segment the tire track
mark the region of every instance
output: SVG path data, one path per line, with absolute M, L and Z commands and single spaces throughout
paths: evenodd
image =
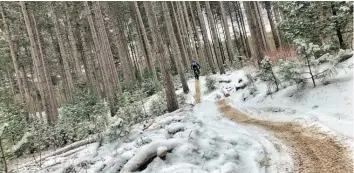
M 196 79 L 195 82 L 195 86 L 196 96 L 196 100 L 195 98 L 196 102 L 196 103 L 200 103 L 200 87 L 199 80 Z
M 219 112 L 223 113 L 224 116 L 229 118 L 233 121 L 242 124 L 250 125 L 262 128 L 269 132 L 284 143 L 286 145 L 293 151 L 292 155 L 294 160 L 294 172 L 305 173 L 353 173 L 353 162 L 351 153 L 347 146 L 327 135 L 319 132 L 315 129 L 305 127 L 293 122 L 277 122 L 264 120 L 260 120 L 246 116 L 245 114 L 230 106 L 225 99 L 217 102 Z

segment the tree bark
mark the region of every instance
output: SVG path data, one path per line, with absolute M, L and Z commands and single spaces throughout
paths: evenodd
M 70 42 L 71 50 L 72 48 L 72 53 L 75 64 L 75 72 L 76 76 L 79 81 L 83 80 L 82 77 L 82 72 L 81 68 L 80 55 L 77 46 L 77 42 L 75 37 L 74 34 L 71 18 L 71 14 L 69 12 L 67 5 L 67 3 L 65 3 L 65 7 L 66 19 L 68 30 L 68 37 Z
M 95 84 L 99 81 L 96 81 L 94 73 L 95 73 L 94 64 L 90 51 L 88 48 L 86 39 L 85 35 L 85 31 L 83 27 L 81 25 L 80 28 L 80 40 L 78 46 L 81 53 L 81 56 L 85 71 L 85 73 L 87 80 L 89 86 L 94 93 L 99 94 L 99 87 Z
M 191 48 L 190 40 L 188 32 L 186 25 L 186 19 L 185 19 L 181 5 L 182 2 L 176 1 L 177 14 L 179 19 L 180 19 L 180 24 L 182 31 L 182 33 L 181 33 L 183 37 L 185 46 L 187 50 L 188 56 L 187 63 L 188 61 L 187 65 L 190 66 L 190 62 L 194 59 L 193 54 Z
M 52 3 L 51 1 L 50 6 L 52 13 L 52 19 L 54 26 L 55 32 L 57 39 L 59 45 L 60 55 L 62 59 L 64 72 L 65 72 L 66 82 L 68 86 L 67 91 L 66 91 L 68 95 L 67 94 L 68 98 L 67 99 L 71 100 L 74 89 L 73 79 L 72 78 L 71 69 L 69 65 L 69 58 L 66 51 L 63 38 L 61 33 L 60 30 L 58 21 L 53 4 Z
M 186 50 L 185 45 L 183 38 L 182 32 L 181 21 L 179 19 L 179 15 L 178 11 L 176 12 L 173 2 L 170 2 L 172 7 L 172 12 L 174 17 L 176 29 L 177 29 L 177 38 L 180 48 L 182 55 L 182 61 L 185 69 L 189 69 L 189 59 L 188 54 Z
M 248 22 L 249 29 L 251 33 L 253 47 L 254 49 L 254 54 L 253 56 L 254 58 L 257 62 L 259 69 L 261 66 L 261 62 L 264 56 L 264 49 L 262 37 L 260 29 L 257 24 L 257 20 L 254 7 L 252 9 L 253 3 L 251 2 L 246 2 L 245 0 L 244 5 L 246 14 Z
M 100 75 L 102 83 L 102 93 L 104 97 L 108 97 L 109 93 L 108 94 L 108 89 L 107 76 L 104 64 L 103 65 L 102 56 L 100 45 L 98 38 L 96 29 L 94 23 L 92 13 L 89 6 L 87 1 L 83 1 L 84 5 L 87 17 L 87 18 L 91 32 L 91 35 L 94 43 L 96 59 L 97 59 L 97 63 L 100 70 Z
M 46 114 L 47 118 L 48 124 L 53 125 L 56 121 L 58 117 L 59 113 L 58 112 L 58 108 L 57 101 L 55 95 L 53 91 L 52 82 L 48 72 L 49 71 L 47 68 L 47 63 L 45 59 L 45 49 L 43 49 L 42 45 L 42 41 L 40 35 L 40 34 L 36 20 L 32 11 L 30 12 L 33 22 L 33 27 L 35 32 L 34 32 L 37 39 L 37 46 L 39 54 L 40 62 L 42 67 L 42 71 L 39 72 L 43 73 L 43 78 L 44 76 L 43 82 L 45 82 L 44 87 L 46 87 L 45 94 L 44 96 L 46 101 L 45 103 L 49 109 L 49 113 L 51 114 Z
M 189 36 L 188 38 L 190 48 L 191 46 L 192 57 L 191 55 L 192 59 L 193 59 L 199 62 L 199 58 L 197 54 L 196 47 L 194 40 L 194 38 L 191 25 L 189 18 L 187 9 L 186 4 L 186 2 L 184 1 L 182 1 L 183 9 L 184 17 L 186 21 L 188 31 L 188 35 Z
M 108 38 L 105 25 L 104 23 L 104 19 L 101 11 L 100 2 L 93 2 L 93 7 L 95 14 L 98 31 L 99 41 L 101 41 L 101 44 L 104 51 L 103 54 L 105 57 L 104 61 L 108 71 L 109 83 L 111 83 L 113 88 L 112 95 L 117 89 L 119 93 L 120 93 L 122 89 L 120 83 L 118 79 L 118 76 L 113 59 L 113 55 L 112 52 Z
M 269 22 L 271 28 L 274 41 L 274 43 L 277 50 L 280 46 L 280 38 L 278 34 L 277 29 L 275 25 L 275 23 L 273 19 L 273 14 L 271 8 L 271 2 L 269 1 L 265 1 L 264 4 L 265 4 L 265 8 L 267 12 L 267 15 Z
M 346 48 L 343 38 L 341 30 L 339 26 L 338 21 L 335 21 L 335 25 L 336 33 L 339 43 L 341 49 L 345 49 Z M 332 14 L 333 16 L 337 16 L 337 10 L 336 10 L 333 2 L 331 2 L 331 6 Z
M 15 92 L 12 79 L 12 76 L 9 69 L 7 65 L 5 64 L 6 77 L 9 83 L 11 92 L 11 95 L 14 96 L 15 99 Z
M 241 29 L 243 37 L 242 38 L 244 39 L 242 39 L 244 43 L 245 47 L 246 55 L 247 57 L 251 57 L 252 56 L 251 53 L 251 48 L 249 44 L 248 37 L 246 32 L 246 28 L 245 28 L 246 26 L 244 20 L 243 14 L 241 8 L 240 2 L 236 2 L 238 1 L 234 2 L 234 3 L 236 10 L 236 15 L 237 13 L 236 19 L 238 19 L 240 20 L 237 20 L 239 25 L 240 30 Z
M 211 48 L 208 36 L 207 31 L 206 25 L 204 20 L 204 16 L 201 9 L 199 1 L 196 1 L 197 10 L 199 19 L 200 25 L 202 32 L 202 34 L 204 42 L 204 47 L 206 51 L 207 58 L 208 60 L 209 66 L 213 74 L 217 74 L 216 73 L 215 69 L 212 55 Z
M 46 70 L 43 66 L 43 59 L 40 58 L 39 55 L 37 47 L 37 43 L 36 43 L 30 20 L 28 14 L 25 2 L 21 1 L 20 2 L 22 13 L 24 18 L 27 31 L 30 42 L 30 47 L 32 59 L 35 66 L 35 69 L 38 82 L 38 89 L 40 93 L 42 104 L 44 108 L 48 121 L 49 124 L 53 125 L 54 123 L 55 122 L 51 121 L 53 115 L 51 115 L 52 111 L 48 104 L 50 102 L 48 94 L 48 86 L 46 86 L 46 80 L 45 73 L 46 75 Z
M 152 73 L 155 86 L 156 90 L 159 86 L 159 82 L 157 76 L 155 65 L 153 61 L 152 55 L 152 51 L 151 46 L 148 39 L 146 31 L 141 15 L 138 5 L 136 1 L 133 1 L 134 7 L 138 20 L 139 28 L 141 32 L 142 36 L 143 39 L 142 39 L 144 46 L 144 50 L 146 54 L 146 57 L 149 68 Z
M 226 39 L 227 51 L 229 56 L 229 60 L 232 65 L 233 58 L 234 60 L 235 56 L 237 56 L 234 51 L 235 48 L 232 42 L 231 35 L 230 36 L 229 26 L 227 20 L 226 13 L 223 2 L 221 1 L 219 1 L 222 16 L 222 20 L 224 28 Z
M 168 68 L 166 63 L 164 61 L 166 60 L 163 58 L 169 56 L 164 47 L 163 41 L 160 34 L 158 34 L 162 32 L 161 31 L 158 27 L 159 26 L 157 20 L 156 15 L 153 10 L 153 7 L 152 2 L 144 1 L 144 5 L 146 13 L 148 17 L 148 22 L 151 30 L 151 34 L 154 42 L 157 43 L 158 49 L 158 59 L 160 62 L 161 70 L 164 77 L 165 88 L 165 92 L 167 103 L 167 108 L 169 112 L 175 111 L 178 107 L 178 102 L 176 97 L 175 90 L 171 77 L 171 75 Z
M 267 35 L 264 24 L 260 8 L 260 3 L 256 1 L 253 1 L 253 6 L 252 6 L 255 12 L 255 15 L 257 22 L 260 33 L 262 37 L 262 40 L 264 48 L 265 51 L 269 50 L 269 46 L 267 40 Z
M 122 91 L 118 78 L 118 75 L 113 62 L 113 55 L 111 50 L 110 45 L 106 31 L 102 14 L 99 2 L 93 2 L 93 8 L 96 19 L 96 22 L 98 30 L 98 43 L 98 47 L 100 47 L 101 59 L 105 74 L 107 95 L 108 100 L 110 109 L 111 111 L 111 116 L 114 116 L 117 110 L 115 102 L 115 93 L 117 90 L 120 94 Z
M 213 17 L 210 7 L 209 3 L 207 0 L 205 3 L 206 7 L 206 11 L 208 18 L 208 23 L 210 24 L 213 40 L 213 44 L 215 49 L 216 59 L 219 67 L 220 73 L 221 74 L 225 74 L 225 71 L 224 66 L 222 62 L 221 52 L 218 39 L 218 35 L 216 29 L 216 28 Z
M 241 34 L 242 36 L 241 32 L 241 28 L 239 26 L 237 30 L 234 24 L 235 22 L 235 21 L 233 17 L 233 15 L 230 9 L 228 10 L 231 22 L 233 33 L 234 39 L 235 39 L 234 43 L 235 42 L 238 53 L 236 54 L 241 54 L 242 50 L 241 52 L 241 44 L 243 48 L 245 51 L 245 44 L 244 46 L 242 41 L 241 42 L 240 44 L 240 39 L 242 40 L 242 39 Z M 240 56 L 236 57 L 238 58 L 241 65 L 242 65 L 242 60 Z M 244 50 L 244 55 L 247 56 L 246 50 L 245 52 Z M 238 22 L 237 20 L 236 24 Z M 231 3 L 233 3 L 232 1 Z M 238 35 L 239 33 L 239 37 Z
M 18 86 L 21 98 L 21 100 L 26 100 L 24 96 L 23 90 L 24 88 L 20 73 L 19 67 L 17 59 L 17 55 L 14 48 L 14 44 L 11 37 L 11 30 L 8 25 L 6 17 L 2 4 L 0 4 L 0 9 L 2 17 L 2 21 L 4 25 L 5 36 L 9 47 L 12 60 L 15 72 L 17 84 Z
M 171 47 L 171 51 L 173 56 L 174 61 L 176 65 L 177 71 L 178 72 L 182 85 L 184 94 L 189 92 L 189 90 L 186 79 L 184 74 L 184 70 L 182 66 L 181 60 L 181 56 L 180 51 L 179 51 L 177 42 L 176 37 L 174 33 L 172 24 L 168 7 L 166 2 L 162 2 L 163 15 L 164 17 L 165 23 L 167 30 Z
M 188 3 L 190 11 L 192 18 L 193 28 L 195 33 L 196 41 L 198 46 L 196 46 L 197 50 L 197 56 L 198 56 L 201 58 L 199 59 L 202 66 L 204 65 L 206 66 L 203 68 L 207 69 L 205 68 L 207 66 L 205 54 L 205 50 L 203 46 L 202 41 L 199 36 L 197 24 L 198 23 L 194 20 L 197 20 L 194 15 L 194 14 L 191 3 L 189 0 Z
M 120 24 L 117 24 L 112 17 L 113 15 L 108 8 L 107 4 L 102 2 L 104 11 L 106 11 L 107 15 L 109 15 L 109 17 L 112 20 L 108 21 L 108 29 L 112 29 L 113 41 L 117 48 L 119 57 L 122 63 L 124 82 L 124 83 L 128 88 L 133 87 L 135 82 L 135 78 L 133 70 L 133 67 L 129 61 L 130 61 L 129 50 L 127 47 L 128 42 L 124 35 L 124 27 L 122 26 L 124 22 L 120 20 Z

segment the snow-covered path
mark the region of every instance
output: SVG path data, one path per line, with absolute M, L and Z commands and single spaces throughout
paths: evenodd
M 308 172 L 351 172 L 353 166 L 351 158 L 347 158 L 351 151 L 341 143 L 347 141 L 352 144 L 353 112 L 352 105 L 353 79 L 351 58 L 346 73 L 342 72 L 328 85 L 320 85 L 316 88 L 306 88 L 302 91 L 298 91 L 293 87 L 285 88 L 270 96 L 266 94 L 266 85 L 259 80 L 255 84 L 259 91 L 251 96 L 247 87 L 236 91 L 235 87 L 247 82 L 245 74 L 254 72 L 246 69 L 230 72 L 225 75 L 212 75 L 218 80 L 231 81 L 227 83 L 219 83 L 215 91 L 207 92 L 205 76 L 199 77 L 200 88 L 196 88 L 195 79 L 187 81 L 191 91 L 187 96 L 187 101 L 195 104 L 196 92 L 200 89 L 200 103 L 193 106 L 187 106 L 177 111 L 155 118 L 152 125 L 146 130 L 142 124 L 134 125 L 128 136 L 122 139 L 106 143 L 98 148 L 98 142 L 43 160 L 41 169 L 37 164 L 30 164 L 19 166 L 18 172 L 31 173 L 44 173 L 51 172 L 58 173 L 74 171 L 80 173 L 108 173 L 112 172 L 129 173 L 133 172 L 148 173 L 230 173 L 239 172 L 243 173 Z M 224 92 L 230 92 L 230 97 L 224 98 L 227 102 L 217 105 Z M 181 94 L 182 90 L 178 90 L 176 94 Z M 156 97 L 152 96 L 148 102 Z M 230 108 L 224 110 L 225 106 Z
M 353 162 L 350 151 L 345 144 L 326 134 L 321 133 L 313 128 L 307 128 L 293 122 L 276 122 L 251 118 L 239 111 L 233 108 L 224 100 L 220 100 L 218 103 L 220 112 L 222 112 L 227 117 L 238 123 L 260 127 L 266 130 L 276 137 L 284 142 L 284 144 L 290 147 L 292 151 L 292 156 L 294 160 L 294 172 L 313 173 L 311 172 L 331 173 L 336 172 L 347 173 L 351 173 L 353 169 Z
M 248 168 L 250 172 L 282 172 L 284 173 L 293 171 L 293 163 L 291 158 L 289 149 L 278 140 L 264 130 L 260 128 L 239 124 L 236 124 L 230 120 L 223 117 L 222 112 L 219 112 L 216 105 L 216 102 L 212 101 L 204 101 L 204 102 L 195 106 L 194 111 L 195 116 L 203 122 L 207 129 L 221 137 L 221 139 L 226 140 L 236 141 L 239 145 L 235 147 L 236 152 L 240 152 L 241 159 L 245 159 L 245 163 L 244 167 L 247 169 L 236 171 L 237 172 L 246 172 Z

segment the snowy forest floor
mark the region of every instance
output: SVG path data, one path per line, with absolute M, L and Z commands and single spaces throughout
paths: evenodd
M 224 75 L 212 75 L 218 81 L 224 81 L 217 84 L 217 89 L 211 92 L 207 92 L 205 76 L 201 76 L 199 81 L 200 89 L 200 103 L 193 106 L 186 106 L 174 112 L 155 118 L 151 126 L 145 130 L 143 124 L 136 124 L 126 138 L 99 146 L 97 142 L 90 144 L 53 156 L 43 159 L 40 166 L 34 162 L 16 161 L 21 164 L 13 164 L 13 172 L 27 173 L 48 172 L 60 173 L 65 172 L 80 172 L 84 173 L 115 172 L 127 173 L 131 172 L 152 173 L 203 173 L 207 172 L 220 173 L 247 172 L 247 173 L 298 172 L 352 172 L 353 168 L 352 154 L 353 146 L 353 57 L 343 63 L 345 68 L 327 85 L 320 84 L 315 88 L 309 86 L 299 91 L 295 86 L 288 87 L 270 95 L 266 93 L 267 88 L 266 84 L 258 79 L 255 84 L 258 90 L 257 94 L 250 94 L 248 87 L 235 90 L 248 82 L 246 73 L 254 74 L 255 70 L 250 68 L 246 68 L 228 73 Z M 195 103 L 196 94 L 195 79 L 190 79 L 188 83 L 191 92 L 187 95 L 189 103 Z M 230 96 L 225 98 L 225 94 L 229 92 Z M 156 97 L 152 96 L 146 104 Z M 182 94 L 181 88 L 176 94 Z

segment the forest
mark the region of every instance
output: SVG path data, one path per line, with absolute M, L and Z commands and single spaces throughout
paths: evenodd
M 161 157 L 164 164 L 183 161 L 182 156 L 173 154 L 177 150 L 183 153 L 178 140 L 174 141 L 157 142 L 150 135 L 138 136 L 144 133 L 152 133 L 151 129 L 166 127 L 170 137 L 184 130 L 187 142 L 193 139 L 195 129 L 187 133 L 187 127 L 181 130 L 182 126 L 168 126 L 167 119 L 161 120 L 162 117 L 171 115 L 174 120 L 180 122 L 178 114 L 185 111 L 186 120 L 180 120 L 186 123 L 199 123 L 188 113 L 202 111 L 203 99 L 221 90 L 221 97 L 233 96 L 232 92 L 247 90 L 247 94 L 243 93 L 241 101 L 245 102 L 253 98 L 262 91 L 257 87 L 259 82 L 265 85 L 264 98 L 275 97 L 280 92 L 292 87 L 298 91 L 336 85 L 335 78 L 344 69 L 352 73 L 352 65 L 343 66 L 343 62 L 352 61 L 353 39 L 353 3 L 348 1 L 160 1 L 44 1 L 40 2 L 28 1 L 0 2 L 0 172 L 85 172 L 152 172 L 159 169 L 156 157 Z M 133 149 L 134 153 L 126 154 L 122 151 L 111 157 L 117 160 L 97 166 L 95 161 L 80 162 L 79 166 L 75 165 L 65 166 L 47 165 L 46 159 L 56 156 L 68 156 L 85 146 L 94 144 L 95 152 L 103 151 L 107 146 L 115 144 L 114 151 L 127 142 L 136 142 L 137 150 Z M 211 167 L 211 161 L 209 166 L 194 168 L 186 166 L 179 171 L 185 172 L 195 168 L 196 172 L 224 172 Z M 191 65 L 192 61 L 199 62 L 201 69 L 198 84 L 194 83 L 194 75 Z M 199 89 L 200 80 L 202 102 L 195 101 L 195 91 Z M 246 71 L 242 79 L 235 79 L 229 76 L 237 75 Z M 199 153 L 204 159 L 218 156 Z M 235 91 L 228 90 L 227 83 L 232 84 Z M 138 157 L 140 147 L 145 147 L 142 155 Z M 345 172 L 354 166 L 351 162 Z M 171 168 L 164 172 L 177 171 Z M 160 120 L 167 125 L 159 125 Z M 105 156 L 104 152 L 95 155 Z M 244 70 L 251 68 L 253 72 Z M 20 166 L 26 162 L 27 166 Z

